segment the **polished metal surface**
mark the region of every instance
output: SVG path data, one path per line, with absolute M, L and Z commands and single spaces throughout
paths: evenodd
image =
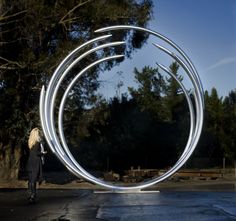
M 100 33 L 103 32 L 110 32 L 118 30 L 135 30 L 147 33 L 156 37 L 171 46 L 177 53 L 177 54 L 158 44 L 152 44 L 158 49 L 170 56 L 181 66 L 188 76 L 193 88 L 194 106 L 185 87 L 181 81 L 167 68 L 163 65 L 157 63 L 158 67 L 174 78 L 182 89 L 187 101 L 190 113 L 190 128 L 188 140 L 184 150 L 181 156 L 172 168 L 171 168 L 164 174 L 146 182 L 139 183 L 133 186 L 121 186 L 112 184 L 99 179 L 87 172 L 73 157 L 66 142 L 63 130 L 63 115 L 65 103 L 69 93 L 75 84 L 82 75 L 91 68 L 101 63 L 106 61 L 122 57 L 125 55 L 116 55 L 103 58 L 92 63 L 80 71 L 69 84 L 61 100 L 58 117 L 58 129 L 56 129 L 55 118 L 55 102 L 59 88 L 63 80 L 72 68 L 80 62 L 88 55 L 103 48 L 120 45 L 126 43 L 121 41 L 108 43 L 97 46 L 81 54 L 81 50 L 85 49 L 88 46 L 93 46 L 94 43 L 104 41 L 113 35 L 109 34 L 98 37 L 86 42 L 74 50 L 63 60 L 55 71 L 50 81 L 46 91 L 44 86 L 42 87 L 40 99 L 40 117 L 43 131 L 46 139 L 52 151 L 67 168 L 74 174 L 101 186 L 117 191 L 126 191 L 142 189 L 162 181 L 174 174 L 189 158 L 196 147 L 200 137 L 202 129 L 204 116 L 203 115 L 204 106 L 203 87 L 196 69 L 188 57 L 179 46 L 161 34 L 151 30 L 140 27 L 119 25 L 120 26 L 112 26 L 100 29 L 94 32 Z

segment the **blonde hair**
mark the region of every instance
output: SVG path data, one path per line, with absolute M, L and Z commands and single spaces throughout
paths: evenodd
M 28 146 L 30 150 L 36 143 L 41 141 L 40 130 L 37 128 L 35 128 L 31 130 L 30 135 L 28 141 Z

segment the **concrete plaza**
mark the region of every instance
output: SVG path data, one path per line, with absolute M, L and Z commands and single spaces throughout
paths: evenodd
M 76 220 L 85 221 L 105 220 L 118 221 L 152 221 L 160 220 L 164 221 L 168 220 L 183 221 L 224 221 L 236 220 L 236 192 L 232 191 L 219 192 L 217 191 L 167 191 L 163 190 L 158 193 L 131 193 L 127 194 L 107 193 L 95 193 L 91 190 L 84 190 L 66 189 L 62 190 L 54 189 L 42 189 L 38 191 L 39 198 L 36 204 L 29 205 L 27 201 L 27 189 L 0 189 L 0 220 L 4 221 L 11 220 L 28 220 L 41 221 L 56 220 L 72 221 Z

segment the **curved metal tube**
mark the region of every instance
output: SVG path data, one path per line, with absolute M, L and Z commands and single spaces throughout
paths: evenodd
M 112 36 L 113 35 L 105 35 L 98 37 L 88 41 L 78 47 L 66 56 L 63 61 L 62 61 L 54 72 L 48 86 L 45 96 L 43 104 L 44 111 L 43 112 L 45 116 L 44 117 L 46 127 L 44 129 L 48 131 L 42 131 L 46 133 L 44 134 L 50 136 L 47 138 L 51 141 L 48 142 L 49 146 L 53 152 L 55 150 L 53 142 L 51 128 L 48 127 L 48 120 L 52 120 L 54 119 L 54 115 L 48 116 L 49 114 L 50 113 L 46 111 L 48 107 L 48 106 L 52 104 L 54 107 L 54 103 L 51 103 L 50 101 L 52 94 L 53 89 L 54 91 L 55 86 L 57 83 L 57 81 L 60 76 L 64 71 L 65 67 L 69 64 L 79 51 L 85 47 L 95 42 L 102 40 L 104 40 Z
M 64 78 L 75 65 L 88 55 L 102 48 L 124 44 L 124 42 L 114 42 L 98 46 L 87 51 L 77 58 L 75 58 L 83 48 L 95 42 L 109 38 L 112 35 L 105 35 L 91 40 L 83 44 L 70 53 L 61 63 L 55 71 L 49 83 L 46 93 L 44 87 L 41 89 L 40 101 L 40 118 L 44 134 L 50 147 L 53 152 L 68 169 L 70 171 L 77 176 L 82 177 L 101 186 L 115 190 L 127 190 L 142 189 L 162 181 L 175 173 L 189 158 L 196 147 L 201 133 L 203 122 L 203 111 L 204 107 L 203 90 L 201 82 L 197 72 L 194 66 L 186 54 L 173 42 L 164 36 L 151 30 L 134 26 L 121 25 L 108 27 L 97 30 L 96 32 L 110 31 L 124 29 L 133 29 L 151 34 L 162 40 L 174 48 L 181 56 L 181 58 L 177 55 L 165 48 L 157 44 L 153 45 L 158 48 L 170 56 L 181 65 L 189 78 L 194 88 L 195 93 L 193 94 L 196 108 L 196 116 L 195 114 L 192 102 L 185 87 L 182 83 L 169 69 L 162 65 L 158 64 L 157 65 L 168 74 L 174 78 L 182 89 L 187 100 L 190 113 L 190 129 L 187 143 L 181 156 L 172 168 L 168 170 L 165 174 L 153 179 L 134 186 L 119 186 L 110 184 L 95 177 L 82 168 L 72 155 L 67 145 L 63 130 L 63 112 L 66 99 L 70 91 L 81 75 L 91 68 L 100 63 L 107 60 L 119 58 L 124 55 L 117 55 L 101 59 L 92 63 L 79 72 L 69 84 L 62 98 L 59 110 L 58 121 L 59 138 L 57 135 L 55 130 L 54 115 L 54 106 L 58 90 Z
M 142 31 L 153 35 L 161 39 L 171 46 L 180 53 L 181 56 L 185 59 L 187 63 L 190 67 L 192 71 L 192 72 L 196 73 L 195 79 L 201 91 L 205 91 L 203 90 L 203 86 L 200 79 L 197 71 L 195 67 L 189 58 L 183 50 L 176 44 L 168 38 L 165 36 L 159 33 L 152 30 L 140 27 L 135 26 L 123 25 L 114 25 L 116 26 L 111 26 L 102 28 L 95 30 L 95 33 L 107 32 L 108 31 L 130 29 Z M 203 104 L 204 106 L 204 95 L 202 92 L 202 96 Z

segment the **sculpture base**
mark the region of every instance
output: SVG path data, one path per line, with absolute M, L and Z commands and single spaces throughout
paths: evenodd
M 144 194 L 153 193 L 151 194 L 156 193 L 160 193 L 160 191 L 158 190 L 146 190 L 138 189 L 136 190 L 94 190 L 94 193 L 98 194 L 102 193 L 103 194 L 108 194 L 106 193 L 112 194 L 116 193 L 121 194 L 131 194 L 135 193 L 135 194 L 139 193 Z

